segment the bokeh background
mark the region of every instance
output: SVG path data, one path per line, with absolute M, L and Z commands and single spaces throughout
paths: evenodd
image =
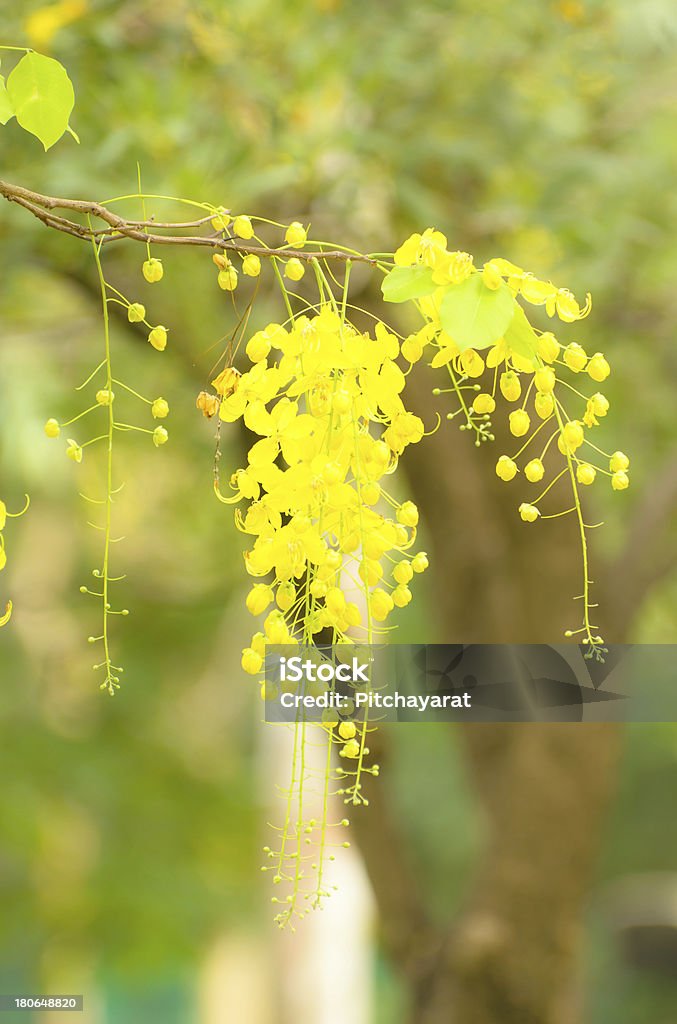
M 358 828 L 330 908 L 291 937 L 275 934 L 260 853 L 285 767 L 285 745 L 261 724 L 257 690 L 239 669 L 239 651 L 250 627 L 244 608 L 243 539 L 211 492 L 215 430 L 193 408 L 234 320 L 227 296 L 216 288 L 211 260 L 199 251 L 164 250 L 165 281 L 151 289 L 140 279 L 141 252 L 130 243 L 111 247 L 108 277 L 171 329 L 169 349 L 159 358 L 124 321 L 113 326 L 118 374 L 143 393 L 165 395 L 172 408 L 170 444 L 160 451 L 135 436 L 121 438 L 117 568 L 129 574 L 121 589 L 132 615 L 114 632 L 126 683 L 114 701 L 99 694 L 86 635 L 95 631 L 95 604 L 77 592 L 100 556 L 79 491 L 101 486 L 101 467 L 93 457 L 76 468 L 41 429 L 49 415 L 65 420 L 82 408 L 74 390 L 101 358 L 99 303 L 88 246 L 48 231 L 19 209 L 0 210 L 0 492 L 12 510 L 31 494 L 30 514 L 9 524 L 1 597 L 15 600 L 13 623 L 0 634 L 0 991 L 86 991 L 91 1024 L 255 1024 L 567 1022 L 672 1024 L 677 1016 L 677 726 L 668 724 L 596 731 L 575 727 L 486 730 L 477 741 L 452 727 L 410 726 L 387 735 L 373 821 Z M 675 424 L 677 229 L 677 9 L 671 0 L 507 0 L 366 4 L 351 0 L 217 2 L 65 0 L 50 4 L 2 2 L 3 40 L 55 55 L 67 66 L 75 85 L 78 146 L 67 137 L 47 154 L 11 122 L 0 135 L 2 177 L 49 194 L 102 200 L 136 191 L 137 160 L 147 192 L 190 197 L 281 220 L 312 220 L 314 234 L 370 251 L 390 251 L 412 231 L 434 224 L 479 261 L 501 254 L 594 299 L 594 311 L 575 337 L 612 361 L 611 412 L 599 436 L 633 456 L 632 490 L 618 497 L 595 489 L 589 507 L 608 524 L 594 535 L 593 555 L 606 635 L 612 641 L 672 643 L 677 636 L 677 434 Z M 402 466 L 422 511 L 432 570 L 400 621 L 401 641 L 557 641 L 573 620 L 577 548 L 566 526 L 523 531 L 493 478 L 492 460 L 449 426 Z M 263 324 L 277 314 L 275 292 L 265 279 L 253 317 Z M 223 464 L 240 464 L 243 439 L 235 431 L 222 438 Z M 440 1011 L 425 1008 L 442 972 L 454 990 Z M 422 371 L 411 384 L 420 407 L 431 409 L 430 382 Z M 359 302 L 375 306 L 378 288 L 365 277 L 357 282 Z M 556 1009 L 537 981 L 556 991 Z

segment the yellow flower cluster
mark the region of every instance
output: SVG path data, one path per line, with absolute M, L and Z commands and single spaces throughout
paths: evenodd
M 411 601 L 410 581 L 428 565 L 424 553 L 407 558 L 416 537 L 418 510 L 412 501 L 397 502 L 381 485 L 406 447 L 421 440 L 425 429 L 420 418 L 407 411 L 401 397 L 406 379 L 395 361 L 400 351 L 398 339 L 379 322 L 373 338 L 355 329 L 327 304 L 314 316 L 298 316 L 288 328 L 274 323 L 252 336 L 245 349 L 253 367 L 237 378 L 227 369 L 213 384 L 223 395 L 219 412 L 222 422 L 240 419 L 260 438 L 249 450 L 247 464 L 231 476 L 232 496 L 217 495 L 226 503 L 247 501 L 247 509 L 236 513 L 237 526 L 255 539 L 244 560 L 249 575 L 269 580 L 254 584 L 246 600 L 250 613 L 266 618 L 242 654 L 245 671 L 256 675 L 262 667 L 265 643 L 288 644 L 311 640 L 320 630 L 331 629 L 333 642 L 371 641 L 396 606 L 403 607 Z

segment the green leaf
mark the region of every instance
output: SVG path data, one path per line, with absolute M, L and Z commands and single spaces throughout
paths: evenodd
M 6 87 L 4 77 L 0 75 L 0 124 L 5 125 L 14 115 L 14 110 L 9 98 Z
M 468 348 L 483 349 L 491 345 L 501 338 L 513 317 L 515 304 L 511 291 L 504 282 L 495 290 L 490 289 L 484 284 L 481 273 L 474 273 L 460 284 L 450 285 L 441 303 L 440 316 L 442 327 L 458 345 L 462 351 Z
M 34 52 L 29 52 L 19 62 L 8 77 L 7 91 L 18 122 L 24 129 L 38 138 L 47 151 L 67 130 L 69 117 L 74 105 L 74 92 L 72 84 L 64 68 L 58 61 Z
M 432 280 L 432 272 L 430 268 L 423 266 L 414 266 L 412 267 L 396 267 L 387 274 L 382 283 L 382 292 L 385 301 L 397 303 L 433 294 L 437 287 Z
M 515 302 L 515 310 L 514 315 L 504 335 L 507 345 L 517 354 L 533 362 L 537 352 L 537 337 L 521 306 Z

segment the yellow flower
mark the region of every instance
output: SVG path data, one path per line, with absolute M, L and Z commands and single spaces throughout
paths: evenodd
M 74 439 L 68 439 L 68 446 L 66 452 L 68 458 L 77 463 L 81 463 L 83 456 L 83 450 Z
M 617 471 L 613 472 L 611 480 L 612 488 L 616 491 L 624 490 L 628 488 L 629 484 L 629 478 L 626 472 L 618 469 Z
M 446 254 L 447 239 L 442 233 L 432 228 L 426 228 L 422 235 L 417 233 L 411 235 L 398 249 L 394 255 L 395 266 L 410 266 L 421 262 L 426 266 L 433 268 L 443 261 Z
M 587 372 L 591 378 L 597 382 L 603 382 L 609 375 L 611 371 L 609 364 L 602 353 L 596 352 L 591 358 L 587 368 Z
M 522 520 L 528 523 L 531 523 L 537 520 L 541 513 L 537 507 L 528 503 L 522 503 L 519 507 L 519 513 Z
M 299 258 L 293 257 L 286 262 L 284 274 L 288 279 L 296 282 L 301 280 L 305 273 L 305 267 Z
M 165 399 L 160 397 L 154 400 L 152 404 L 151 410 L 153 418 L 158 419 L 162 419 L 167 417 L 169 413 L 169 404 Z
M 161 260 L 154 258 L 150 258 L 143 263 L 142 268 L 142 272 L 145 279 L 148 283 L 155 283 L 160 281 L 163 277 L 164 272 Z
M 234 234 L 243 239 L 247 240 L 252 238 L 254 234 L 254 229 L 250 218 L 245 215 L 239 215 L 234 219 L 232 227 Z
M 238 280 L 238 273 L 235 267 L 231 264 L 219 272 L 217 279 L 217 283 L 221 289 L 231 292 L 237 288 Z
M 247 674 L 255 675 L 259 673 L 263 664 L 263 656 L 251 647 L 243 649 L 241 661 L 242 667 Z
M 526 410 L 516 410 L 509 415 L 509 422 L 510 432 L 515 436 L 519 437 L 527 434 L 530 428 L 530 418 Z
M 159 426 L 154 429 L 152 436 L 152 439 L 155 446 L 158 447 L 168 442 L 168 433 L 165 427 Z
M 45 424 L 44 431 L 48 438 L 55 438 L 59 437 L 61 428 L 57 420 L 51 417 Z
M 167 342 L 167 330 L 163 325 L 158 325 L 149 332 L 148 340 L 152 347 L 158 351 L 162 351 L 166 348 Z
M 519 378 L 515 372 L 510 370 L 502 373 L 500 377 L 499 384 L 500 389 L 503 396 L 507 401 L 517 401 L 521 394 L 521 384 Z
M 620 451 L 615 451 L 610 458 L 609 466 L 612 473 L 620 471 L 627 471 L 630 465 L 630 461 L 626 454 Z
M 480 393 L 475 398 L 473 402 L 473 410 L 479 414 L 491 414 L 496 409 L 496 403 L 493 397 L 487 393 Z
M 573 342 L 564 348 L 563 358 L 565 363 L 573 372 L 577 373 L 584 369 L 588 360 L 587 354 L 580 344 Z
M 512 459 L 505 455 L 501 455 L 496 465 L 496 475 L 502 480 L 507 482 L 513 479 L 517 472 L 517 465 Z
M 534 483 L 542 480 L 545 472 L 543 464 L 540 459 L 537 458 L 532 460 L 525 466 L 524 471 L 526 477 L 529 481 Z
M 300 222 L 294 220 L 288 227 L 285 234 L 285 238 L 286 242 L 296 248 L 302 248 L 307 239 L 307 231 Z
M 244 257 L 242 264 L 243 273 L 247 276 L 252 277 L 259 277 L 261 270 L 261 260 L 256 254 L 250 253 Z
M 554 410 L 554 399 L 552 394 L 547 394 L 537 393 L 534 400 L 535 409 L 538 416 L 543 420 L 548 419 L 552 414 Z
M 541 359 L 548 363 L 554 362 L 558 357 L 560 350 L 560 344 L 551 332 L 545 332 L 539 336 L 537 343 L 537 352 Z
M 578 482 L 584 485 L 591 485 L 594 481 L 596 477 L 596 469 L 592 465 L 585 463 L 579 463 L 576 470 L 576 477 Z

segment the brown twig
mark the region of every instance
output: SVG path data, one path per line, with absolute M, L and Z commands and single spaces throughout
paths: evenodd
M 247 254 L 254 254 L 264 258 L 281 257 L 286 259 L 292 257 L 308 262 L 318 259 L 348 262 L 360 262 L 376 265 L 377 261 L 369 256 L 351 253 L 340 249 L 307 251 L 290 248 L 271 248 L 258 244 L 254 244 L 219 233 L 200 235 L 182 233 L 209 223 L 214 213 L 197 220 L 183 222 L 162 222 L 129 220 L 119 216 L 97 202 L 52 197 L 0 180 L 0 195 L 27 210 L 48 227 L 82 239 L 101 239 L 103 244 L 125 238 L 156 245 L 174 245 L 201 246 Z M 108 227 L 96 230 L 52 212 L 56 210 L 68 210 L 103 221 Z

